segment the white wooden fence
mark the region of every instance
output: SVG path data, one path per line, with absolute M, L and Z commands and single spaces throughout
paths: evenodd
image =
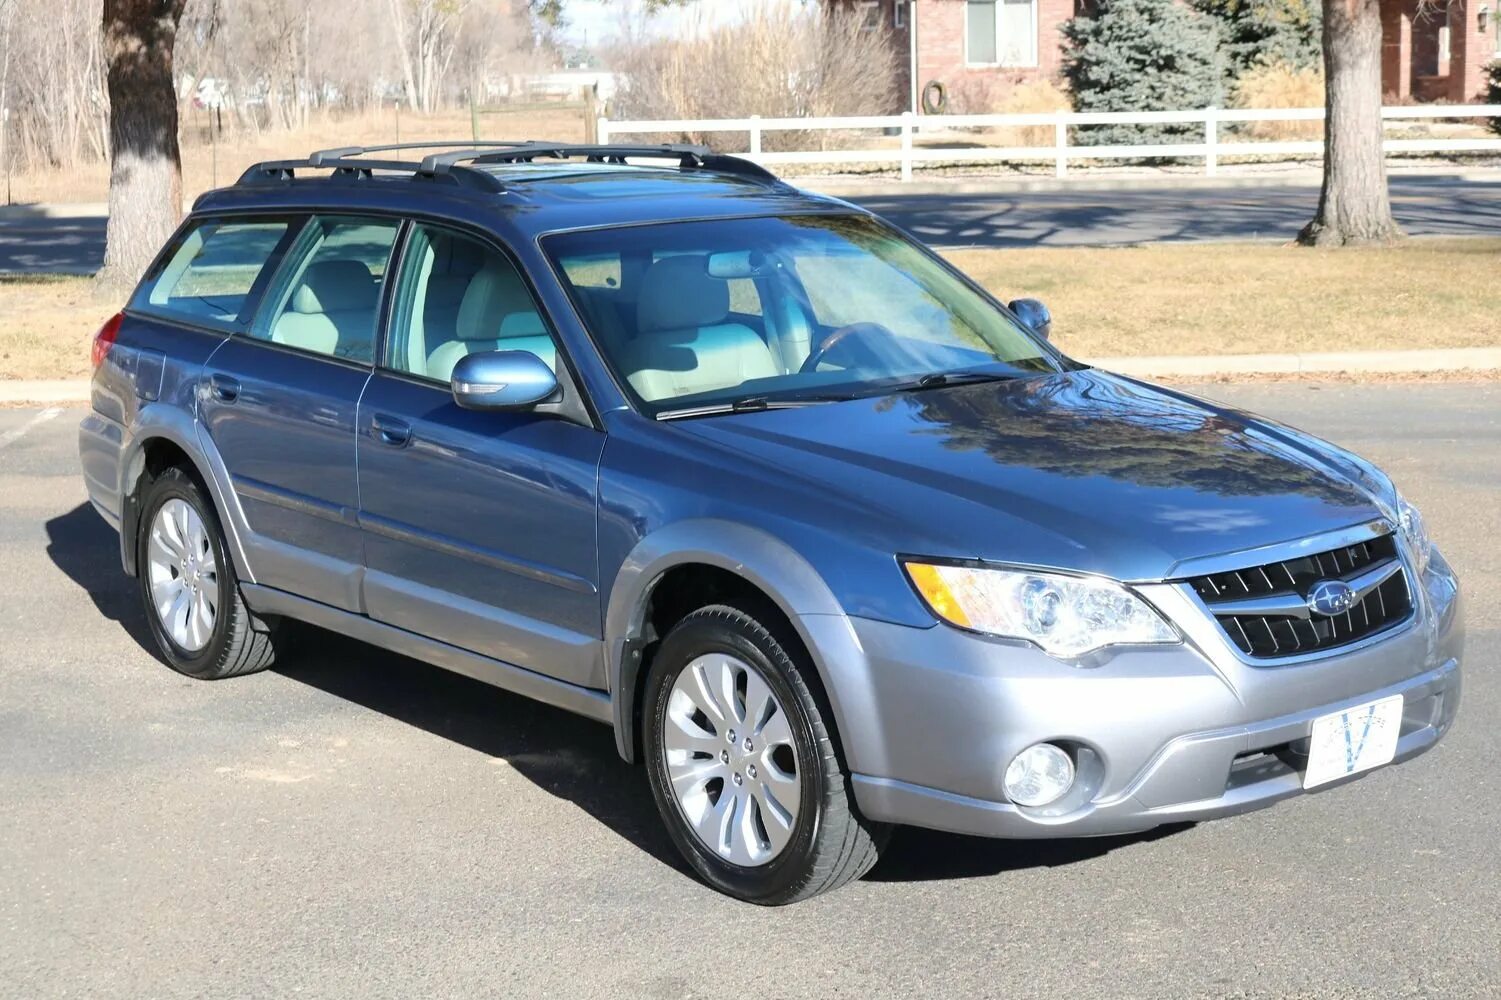
M 1208 109 L 1142 112 L 945 115 L 912 115 L 809 118 L 763 118 L 651 121 L 598 119 L 599 143 L 630 134 L 747 132 L 749 145 L 742 155 L 761 164 L 900 163 L 902 180 L 910 180 L 916 164 L 1021 160 L 1054 161 L 1056 177 L 1066 176 L 1069 161 L 1154 158 L 1202 158 L 1207 175 L 1215 175 L 1222 156 L 1317 156 L 1323 152 L 1323 141 L 1263 141 L 1220 138 L 1222 124 L 1285 121 L 1323 121 L 1325 109 Z M 1070 129 L 1079 125 L 1196 123 L 1202 126 L 1203 141 L 1137 145 L 1075 145 L 1070 142 Z M 899 135 L 899 147 L 762 152 L 762 137 L 770 131 L 855 131 L 890 130 Z M 1055 140 L 1051 146 L 1002 147 L 914 145 L 914 137 L 927 130 L 1051 126 Z M 1501 152 L 1501 138 L 1387 138 L 1384 144 L 1387 153 Z M 1381 115 L 1388 120 L 1501 118 L 1501 105 L 1424 105 L 1384 107 Z

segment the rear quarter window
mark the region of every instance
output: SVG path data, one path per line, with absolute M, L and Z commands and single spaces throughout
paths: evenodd
M 130 308 L 192 323 L 232 330 L 246 327 L 255 306 L 253 299 L 301 222 L 294 218 L 207 219 L 180 235 L 171 249 L 158 260 L 132 297 Z

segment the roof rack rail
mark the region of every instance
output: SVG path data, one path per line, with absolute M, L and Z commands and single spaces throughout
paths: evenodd
M 707 146 L 694 144 L 604 144 L 562 143 L 529 141 L 522 143 L 474 143 L 456 152 L 432 154 L 424 158 L 422 166 L 435 172 L 460 164 L 490 164 L 532 162 L 539 158 L 562 159 L 580 157 L 589 162 L 625 164 L 630 157 L 656 159 L 676 159 L 680 169 L 698 169 L 770 182 L 778 181 L 774 174 L 754 162 L 739 157 L 712 152 Z
M 331 178 L 350 180 L 370 180 L 376 172 L 408 174 L 412 179 L 455 184 L 488 193 L 499 193 L 505 189 L 500 179 L 485 171 L 461 168 L 439 175 L 424 171 L 419 162 L 376 159 L 346 159 L 338 157 L 319 157 L 316 153 L 306 159 L 267 161 L 252 165 L 237 180 L 237 185 L 291 181 L 296 178 L 296 171 L 304 169 L 332 169 Z
M 511 163 L 530 163 L 539 158 L 556 159 L 581 158 L 594 163 L 626 164 L 628 157 L 677 160 L 679 169 L 708 171 L 742 177 L 766 183 L 778 183 L 774 174 L 747 159 L 713 152 L 703 145 L 678 144 L 636 145 L 565 143 L 534 141 L 436 141 L 341 147 L 315 151 L 306 158 L 255 163 L 237 180 L 240 185 L 294 180 L 298 169 L 330 169 L 334 178 L 368 181 L 376 171 L 411 174 L 414 180 L 446 181 L 493 194 L 506 189 L 501 179 L 478 166 Z M 371 154 L 408 150 L 446 148 L 450 151 L 427 154 L 420 162 L 364 158 Z

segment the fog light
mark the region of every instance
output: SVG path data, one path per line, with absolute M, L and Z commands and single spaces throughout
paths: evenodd
M 1047 743 L 1039 743 L 1025 749 L 1014 758 L 1007 767 L 1004 779 L 1004 788 L 1009 799 L 1015 804 L 1030 807 L 1045 806 L 1062 797 L 1072 785 L 1075 777 L 1075 769 L 1070 755 L 1058 746 Z

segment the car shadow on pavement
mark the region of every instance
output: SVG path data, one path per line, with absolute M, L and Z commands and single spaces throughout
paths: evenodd
M 156 657 L 156 651 L 133 579 L 126 576 L 121 569 L 119 536 L 89 504 L 81 504 L 73 509 L 46 522 L 47 553 L 55 565 L 87 593 L 100 613 L 120 625 L 136 643 Z
M 910 827 L 898 828 L 879 862 L 865 878 L 875 882 L 903 882 L 944 881 L 989 876 L 1026 869 L 1060 867 L 1100 857 L 1116 850 L 1165 838 L 1190 828 L 1193 824 L 1181 823 L 1159 827 L 1139 834 L 1083 838 L 1034 840 L 1005 840 L 976 837 Z
M 543 790 L 572 803 L 656 860 L 678 871 L 686 871 L 658 817 L 644 769 L 621 761 L 608 727 L 469 678 L 314 627 L 298 625 L 287 653 L 273 669 L 279 675 L 500 760 Z M 1160 838 L 1184 828 L 1183 824 L 1136 836 L 1044 841 L 1001 841 L 909 828 L 898 829 L 879 863 L 866 878 L 876 882 L 938 881 L 993 875 L 1019 869 L 1065 865 L 1098 857 L 1115 849 Z M 46 522 L 47 552 L 53 563 L 89 595 L 99 612 L 119 625 L 139 646 L 157 656 L 134 582 L 120 570 L 117 535 L 87 503 Z
M 658 819 L 644 770 L 621 761 L 608 727 L 459 675 L 330 632 L 298 623 L 287 653 L 273 669 L 280 675 L 506 762 L 515 771 L 549 793 L 571 802 L 664 864 L 685 871 Z M 46 522 L 47 553 L 54 564 L 91 597 L 96 608 L 153 657 L 159 659 L 134 581 L 120 570 L 118 534 L 88 505 L 83 504 Z
M 617 754 L 612 731 L 604 725 L 449 671 L 310 626 L 298 625 L 290 653 L 273 668 L 276 673 L 497 759 L 550 794 L 568 800 L 626 840 L 673 869 L 686 870 L 660 823 L 644 769 L 627 764 Z

